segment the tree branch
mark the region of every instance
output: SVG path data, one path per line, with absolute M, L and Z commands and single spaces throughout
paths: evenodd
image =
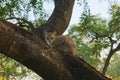
M 35 33 L 42 38 L 44 37 L 40 36 L 43 34 L 44 29 L 47 29 L 48 31 L 51 30 L 57 30 L 55 31 L 59 34 L 62 34 L 66 29 L 68 26 L 69 22 L 71 18 L 72 11 L 74 3 L 75 0 L 68 0 L 70 1 L 66 0 L 54 0 L 55 4 L 55 6 L 54 10 L 52 14 L 48 20 L 45 24 L 33 30 L 34 34 Z
M 71 16 L 74 3 L 74 0 L 68 0 L 70 1 L 66 0 L 55 0 L 55 8 L 51 16 L 48 20 L 46 24 L 50 26 L 50 27 L 54 29 L 59 33 L 57 34 L 62 34 L 66 29 L 68 26 Z
M 51 16 L 45 24 L 41 25 L 42 26 L 33 30 L 33 31 L 34 33 L 32 33 L 27 32 L 27 31 L 17 27 L 14 25 L 4 20 L 0 20 L 0 52 L 16 60 L 35 72 L 43 78 L 43 79 L 48 80 L 111 80 L 98 72 L 93 68 L 89 65 L 83 61 L 83 60 L 76 56 L 66 55 L 60 55 L 63 53 L 59 53 L 53 49 L 48 47 L 47 44 L 44 43 L 42 39 L 44 39 L 43 32 L 45 29 L 52 30 L 57 30 L 55 31 L 59 33 L 57 34 L 62 34 L 66 29 L 69 23 L 71 17 L 74 0 L 54 0 L 55 2 L 55 8 Z M 35 32 L 38 36 L 34 35 Z M 68 52 L 67 54 L 69 54 Z
M 0 37 L 0 52 L 16 60 L 21 63 L 27 67 L 31 69 L 46 80 L 73 80 L 73 79 L 70 73 L 65 67 L 62 63 L 61 60 L 60 55 L 52 49 L 47 48 L 47 46 L 43 41 L 33 34 L 26 31 L 21 28 L 19 28 L 16 26 L 10 23 L 3 20 L 0 20 Z
M 102 72 L 102 73 L 104 76 L 106 72 L 109 65 L 110 61 L 111 58 L 114 53 L 120 50 L 120 42 L 118 45 L 115 49 L 113 49 L 113 45 L 118 41 L 112 39 L 111 37 L 108 37 L 111 43 L 111 45 L 109 53 L 105 62 Z
M 82 60 L 80 58 L 68 55 L 61 55 L 53 49 L 48 47 L 42 40 L 33 34 L 26 31 L 21 28 L 18 27 L 6 21 L 2 20 L 0 20 L 0 43 L 0 52 L 16 60 L 24 65 L 35 72 L 43 78 L 43 79 L 48 80 L 83 80 L 111 80 L 106 77 L 102 75 L 89 65 Z M 87 78 L 86 76 L 87 74 Z

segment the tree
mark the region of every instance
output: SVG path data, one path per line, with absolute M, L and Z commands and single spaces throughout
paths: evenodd
M 101 18 L 97 15 L 92 15 L 89 8 L 88 4 L 86 1 L 84 8 L 84 10 L 81 17 L 80 18 L 80 23 L 77 25 L 73 25 L 71 29 L 70 28 L 69 33 L 71 36 L 76 42 L 78 47 L 78 51 L 83 52 L 79 55 L 83 55 L 81 57 L 93 65 L 94 65 L 97 69 L 100 63 L 101 67 L 100 69 L 103 68 L 102 73 L 102 74 L 106 75 L 105 74 L 110 63 L 110 59 L 113 58 L 113 61 L 111 59 L 111 62 L 115 61 L 116 60 L 113 55 L 119 51 L 120 49 L 120 42 L 119 44 L 120 36 L 120 32 L 119 34 L 120 26 L 119 22 L 120 20 L 120 7 L 117 5 L 116 4 L 112 5 L 111 6 L 110 10 L 111 20 L 107 21 L 106 19 Z M 100 55 L 101 51 L 106 50 L 104 49 L 108 50 L 108 54 L 107 55 L 106 53 L 107 58 L 105 59 L 104 66 L 101 64 L 100 59 Z M 109 75 L 110 70 L 107 75 Z M 91 62 L 91 58 L 92 56 L 92 60 Z M 118 59 L 115 63 L 118 61 L 119 61 Z M 104 55 L 106 54 L 105 53 L 103 53 Z M 87 54 L 82 54 L 85 53 Z M 93 61 L 95 62 L 92 62 Z
M 48 45 L 44 42 L 43 33 L 43 32 L 45 29 L 50 30 L 56 30 L 58 34 L 59 35 L 60 35 L 64 32 L 67 27 L 71 17 L 74 0 L 54 0 L 55 4 L 55 8 L 52 14 L 48 20 L 44 24 L 37 28 L 33 29 L 33 31 L 31 32 L 29 32 L 11 23 L 1 19 L 0 22 L 0 37 L 1 35 L 0 42 L 0 52 L 5 55 L 10 57 L 21 63 L 38 74 L 39 75 L 44 79 L 47 80 L 110 80 L 110 79 L 104 76 L 97 71 L 83 60 L 81 58 L 70 55 L 68 55 L 69 53 L 65 55 L 65 54 L 60 53 L 53 49 L 48 47 Z
M 110 29 L 107 31 L 108 33 L 106 36 L 106 38 L 107 36 L 110 42 L 110 50 L 107 58 L 102 72 L 104 75 L 107 70 L 107 68 L 109 64 L 110 60 L 113 55 L 114 54 L 118 51 L 120 50 L 120 43 L 118 42 L 120 39 L 120 32 L 119 34 L 120 27 L 120 23 L 119 25 L 120 18 L 119 20 L 120 16 L 120 7 L 117 5 L 116 5 L 112 6 L 112 8 L 111 13 L 112 11 L 111 15 L 112 13 L 112 20 L 108 23 L 108 27 Z M 115 47 L 114 49 L 114 45 L 118 45 Z M 112 39 L 115 38 L 117 39 Z

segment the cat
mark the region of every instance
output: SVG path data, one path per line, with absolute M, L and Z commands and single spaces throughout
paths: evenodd
M 53 48 L 62 53 L 69 53 L 74 56 L 78 55 L 77 54 L 77 50 L 76 46 L 74 42 L 69 36 L 65 35 L 57 35 L 56 31 L 52 32 L 50 32 L 44 31 L 44 34 L 45 40 L 49 46 Z

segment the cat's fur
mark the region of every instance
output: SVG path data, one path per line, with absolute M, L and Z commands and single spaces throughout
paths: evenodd
M 62 53 L 69 53 L 75 56 L 76 54 L 77 56 L 77 51 L 75 43 L 73 41 L 69 36 L 65 35 L 57 35 L 55 31 L 53 32 L 48 32 L 44 31 L 45 40 L 49 46 L 53 48 Z

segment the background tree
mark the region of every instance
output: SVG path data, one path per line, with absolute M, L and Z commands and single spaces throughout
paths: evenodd
M 77 25 L 73 25 L 69 31 L 69 35 L 74 39 L 77 45 L 80 57 L 82 57 L 82 58 L 104 74 L 106 73 L 108 66 L 110 67 L 106 75 L 108 75 L 115 78 L 116 74 L 119 75 L 118 69 L 119 63 L 119 60 L 116 60 L 117 57 L 119 57 L 118 52 L 120 49 L 120 42 L 119 44 L 120 36 L 120 32 L 119 34 L 120 28 L 120 24 L 119 26 L 120 18 L 120 8 L 117 4 L 111 5 L 109 12 L 111 16 L 111 20 L 107 21 L 106 19 L 101 18 L 97 15 L 92 15 L 91 13 L 87 2 L 86 1 L 84 7 L 83 11 L 84 10 L 80 18 L 80 23 Z M 118 64 L 118 65 L 112 65 L 116 63 Z M 114 73 L 109 73 L 112 72 L 112 68 Z M 107 53 L 105 53 L 105 50 L 107 50 Z M 110 61 L 111 57 L 113 59 Z M 112 64 L 109 66 L 110 62 Z M 115 57 L 114 55 L 115 53 Z

